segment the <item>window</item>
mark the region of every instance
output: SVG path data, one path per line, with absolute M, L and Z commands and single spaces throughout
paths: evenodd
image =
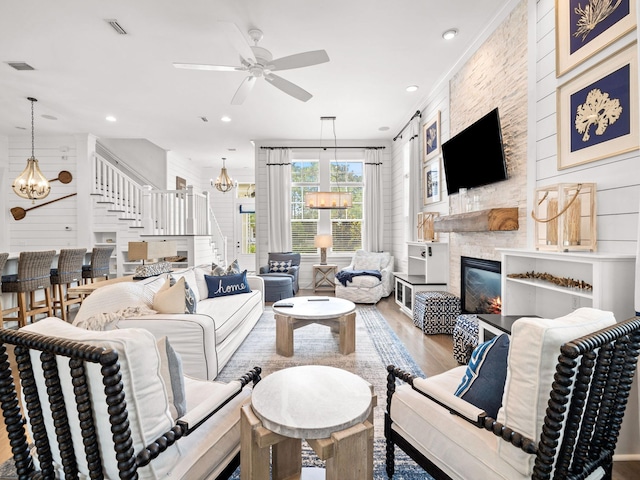
M 319 251 L 314 245 L 314 237 L 318 231 L 325 232 L 331 230 L 333 238 L 332 252 L 351 253 L 362 247 L 363 193 L 363 174 L 364 162 L 361 158 L 333 161 L 333 151 L 322 150 L 322 158 L 318 158 L 318 152 L 294 152 L 297 158 L 292 160 L 291 214 L 292 226 L 292 251 L 304 254 L 315 254 Z M 315 210 L 304 207 L 304 195 L 308 192 L 329 190 L 334 191 L 349 191 L 353 197 L 353 206 L 345 210 Z M 310 159 L 298 158 L 309 154 L 317 157 Z

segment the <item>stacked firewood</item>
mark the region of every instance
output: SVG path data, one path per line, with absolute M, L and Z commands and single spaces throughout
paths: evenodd
M 590 290 L 594 289 L 592 285 L 582 280 L 577 280 L 565 277 L 558 277 L 548 273 L 539 273 L 532 271 L 531 272 L 508 274 L 508 278 L 533 279 L 537 279 L 550 282 L 554 284 L 562 287 L 583 289 L 584 290 Z

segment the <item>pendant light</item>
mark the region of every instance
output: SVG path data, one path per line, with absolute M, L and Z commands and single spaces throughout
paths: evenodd
M 326 191 L 310 192 L 305 194 L 305 206 L 311 209 L 346 209 L 352 207 L 352 194 L 348 192 L 340 192 L 339 178 L 336 178 L 336 183 L 338 191 Z M 337 163 L 337 139 L 335 131 L 335 121 L 336 117 L 321 117 L 321 122 L 327 120 L 331 120 L 333 126 L 334 148 L 334 159 Z M 322 129 L 321 127 L 320 144 L 322 147 Z
M 28 99 L 31 103 L 31 157 L 27 159 L 27 165 L 23 172 L 16 178 L 12 185 L 14 192 L 22 198 L 34 200 L 38 200 L 47 197 L 50 192 L 50 183 L 42 173 L 38 165 L 38 161 L 35 157 L 34 150 L 34 103 L 38 100 L 29 96 Z
M 233 181 L 227 172 L 226 165 L 225 167 L 226 158 L 222 158 L 223 162 L 223 166 L 219 175 L 216 180 L 212 184 L 216 189 L 223 193 L 225 193 L 229 191 L 237 185 L 237 183 Z

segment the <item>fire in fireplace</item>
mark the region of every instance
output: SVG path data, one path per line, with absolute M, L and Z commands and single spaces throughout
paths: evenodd
M 474 313 L 497 314 L 501 313 L 501 263 L 497 261 L 462 256 L 461 261 L 461 304 L 463 313 Z

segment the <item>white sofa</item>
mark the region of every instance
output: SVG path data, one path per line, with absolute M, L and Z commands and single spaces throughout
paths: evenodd
M 341 298 L 349 300 L 355 303 L 366 303 L 375 304 L 383 297 L 387 297 L 393 291 L 394 283 L 393 271 L 394 263 L 394 257 L 388 252 L 367 252 L 363 250 L 357 250 L 350 264 L 340 271 L 355 270 L 378 270 L 381 274 L 381 279 L 371 275 L 354 276 L 352 280 L 345 286 L 336 278 L 335 283 L 335 296 Z
M 184 277 L 198 299 L 195 313 L 163 313 L 143 314 L 152 307 L 154 295 L 166 281 L 168 274 L 150 278 L 137 282 L 122 282 L 100 288 L 85 299 L 74 320 L 74 325 L 86 328 L 143 328 L 149 331 L 157 338 L 166 337 L 182 358 L 184 373 L 197 379 L 214 380 L 218 374 L 258 321 L 264 310 L 264 281 L 258 276 L 246 276 L 251 292 L 213 298 L 207 298 L 208 292 L 204 274 L 211 274 L 206 267 L 193 267 L 171 273 L 175 278 Z M 105 327 L 91 327 L 87 325 L 93 319 L 111 312 L 117 320 Z M 136 309 L 143 315 L 133 316 Z

